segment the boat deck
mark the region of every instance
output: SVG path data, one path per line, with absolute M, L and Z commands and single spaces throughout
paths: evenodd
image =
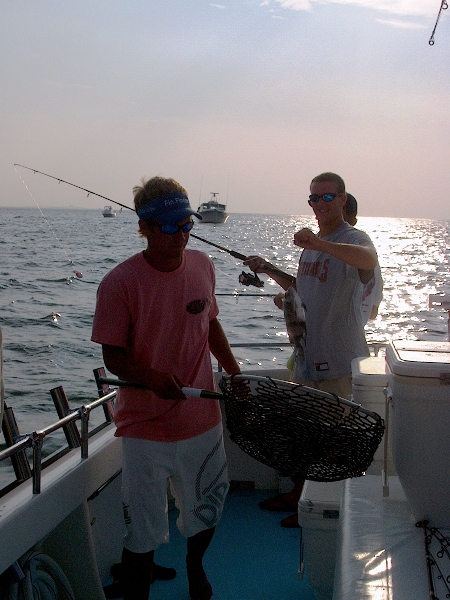
M 229 492 L 222 519 L 204 561 L 205 569 L 214 591 L 213 600 L 315 600 L 314 593 L 305 579 L 298 581 L 300 529 L 284 529 L 278 523 L 287 513 L 270 512 L 259 509 L 259 502 L 269 496 L 271 492 L 238 490 Z M 177 571 L 177 577 L 170 581 L 156 581 L 152 586 L 150 600 L 189 600 L 188 586 L 184 563 L 186 543 L 184 538 L 180 535 L 175 524 L 178 511 L 174 508 L 170 513 L 170 543 L 162 545 L 155 553 L 155 561 L 163 566 L 174 567 Z

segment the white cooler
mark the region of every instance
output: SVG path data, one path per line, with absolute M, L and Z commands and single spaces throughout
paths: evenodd
M 392 450 L 395 468 L 416 521 L 427 519 L 432 526 L 447 528 L 450 526 L 450 342 L 393 341 L 388 347 L 386 353 L 386 361 L 392 398 L 391 402 L 392 406 L 390 427 L 392 434 Z
M 306 481 L 298 505 L 298 517 L 301 530 L 299 579 L 301 580 L 306 569 L 307 578 L 318 600 L 331 600 L 333 592 L 334 573 L 336 554 L 337 531 L 339 516 L 340 502 L 344 481 L 332 482 L 320 482 Z
M 360 357 L 352 360 L 352 393 L 354 402 L 369 410 L 378 414 L 384 419 L 386 418 L 386 398 L 384 391 L 388 384 L 388 377 L 386 373 L 386 362 L 384 357 Z M 375 454 L 374 459 L 367 471 L 367 474 L 380 475 L 384 469 L 385 439 L 383 438 Z M 387 446 L 387 474 L 391 475 L 395 474 L 390 446 Z

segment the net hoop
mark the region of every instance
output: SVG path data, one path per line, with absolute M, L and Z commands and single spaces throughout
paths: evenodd
M 226 423 L 231 439 L 247 454 L 258 461 L 277 470 L 284 476 L 325 482 L 336 481 L 348 478 L 362 476 L 370 465 L 384 434 L 384 421 L 381 416 L 353 402 L 329 393 L 294 383 L 258 376 L 240 375 L 220 379 L 219 386 L 224 396 Z

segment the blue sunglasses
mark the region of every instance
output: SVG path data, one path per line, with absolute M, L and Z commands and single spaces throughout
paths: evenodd
M 308 203 L 312 206 L 312 203 L 317 203 L 321 199 L 326 202 L 330 202 L 336 198 L 338 196 L 342 195 L 342 193 L 335 194 L 333 193 L 327 193 L 320 195 L 314 194 L 310 195 Z
M 175 235 L 177 233 L 181 230 L 184 233 L 190 232 L 194 225 L 194 221 L 190 221 L 182 225 L 175 225 L 163 224 L 157 223 L 159 230 L 163 233 L 171 235 Z

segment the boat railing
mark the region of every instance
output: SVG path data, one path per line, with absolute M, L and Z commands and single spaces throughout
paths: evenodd
M 16 480 L 2 488 L 0 492 L 1 497 L 28 479 L 32 478 L 33 494 L 39 494 L 41 490 L 41 478 L 42 470 L 75 448 L 80 448 L 81 461 L 87 459 L 89 455 L 89 439 L 101 430 L 110 425 L 113 421 L 114 401 L 118 390 L 111 391 L 108 386 L 97 383 L 99 398 L 76 409 L 70 409 L 65 393 L 61 386 L 50 390 L 59 418 L 56 422 L 41 430 L 20 435 L 12 408 L 5 406 L 2 428 L 7 448 L 0 452 L 0 462 L 10 458 L 16 476 Z M 68 445 L 44 459 L 42 450 L 44 441 L 50 434 L 63 429 Z M 99 407 L 103 407 L 104 415 L 104 422 L 89 431 L 89 424 L 91 412 Z M 96 381 L 101 377 L 105 377 L 105 368 L 94 369 Z M 31 469 L 26 450 L 32 449 L 32 467 Z M 76 425 L 77 420 L 81 422 L 81 433 Z
M 107 385 L 99 383 L 98 379 L 105 376 L 105 368 L 94 369 L 99 398 L 76 409 L 71 409 L 62 386 L 50 390 L 59 418 L 56 422 L 43 429 L 24 434 L 20 434 L 14 415 L 13 409 L 5 405 L 2 428 L 7 447 L 0 451 L 0 462 L 10 458 L 15 474 L 15 480 L 0 489 L 0 498 L 10 491 L 28 479 L 32 478 L 33 494 L 39 494 L 41 490 L 41 480 L 42 470 L 55 462 L 73 449 L 80 448 L 81 461 L 87 459 L 89 455 L 89 439 L 101 430 L 113 423 L 114 405 L 117 390 L 111 391 Z M 45 458 L 43 455 L 43 442 L 50 434 L 63 429 L 68 444 Z M 292 347 L 290 343 L 286 342 L 266 342 L 230 343 L 231 348 L 269 348 Z M 91 412 L 99 407 L 103 407 L 105 419 L 100 425 L 89 430 L 89 425 Z M 382 354 L 387 344 L 383 343 L 370 343 L 369 348 L 372 356 L 378 356 Z M 32 467 L 30 464 L 27 452 L 32 449 Z M 222 372 L 222 366 L 218 363 L 217 368 L 218 372 Z M 77 421 L 81 422 L 81 432 L 78 428 Z
M 292 349 L 292 344 L 289 342 L 263 342 L 259 343 L 255 342 L 249 342 L 247 343 L 230 343 L 230 348 L 251 348 L 260 349 L 258 348 L 268 349 L 272 348 L 273 349 L 285 347 L 291 347 Z M 369 351 L 371 356 L 376 357 L 380 356 L 384 356 L 386 348 L 389 344 L 386 342 L 368 342 Z M 222 366 L 219 362 L 217 365 L 217 370 L 220 372 L 224 371 Z

